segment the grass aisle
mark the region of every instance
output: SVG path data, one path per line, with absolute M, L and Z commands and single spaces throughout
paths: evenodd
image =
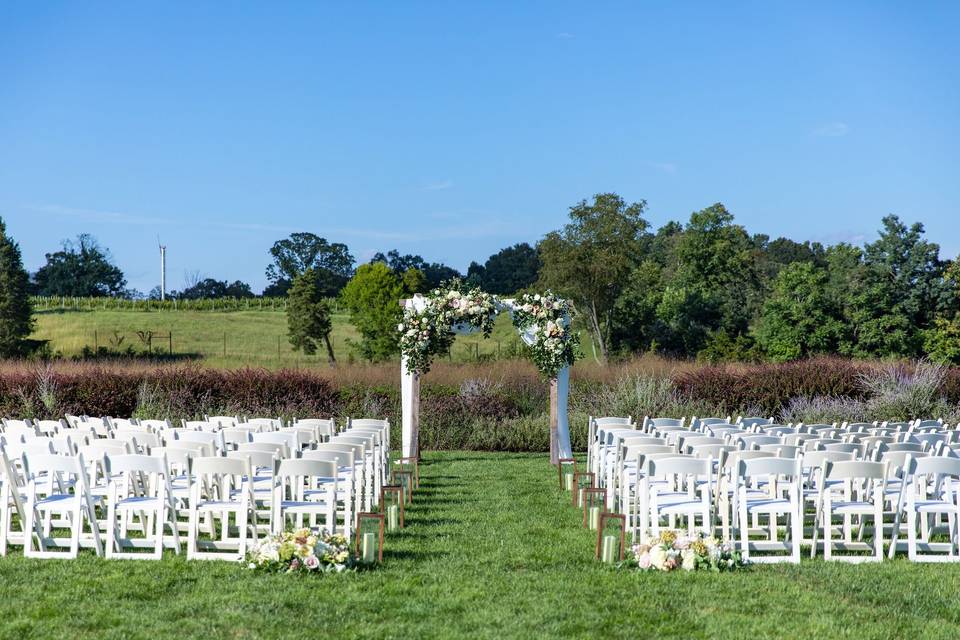
M 110 638 L 453 637 L 675 637 L 679 638 L 750 637 L 960 638 L 960 566 L 916 565 L 900 560 L 876 566 L 828 565 L 820 561 L 805 561 L 801 567 L 762 567 L 740 574 L 641 574 L 611 570 L 593 561 L 593 541 L 556 485 L 556 476 L 544 455 L 456 453 L 429 454 L 422 468 L 422 486 L 408 515 L 408 529 L 389 540 L 383 569 L 370 573 L 309 578 L 253 574 L 228 563 L 191 562 L 171 557 L 160 563 L 101 560 L 88 555 L 76 561 L 28 561 L 16 554 L 0 560 L 0 637 Z

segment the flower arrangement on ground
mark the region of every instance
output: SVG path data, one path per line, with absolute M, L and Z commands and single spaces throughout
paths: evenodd
M 648 570 L 671 571 L 679 569 L 690 571 L 700 570 L 721 571 L 732 571 L 746 566 L 739 551 L 729 544 L 721 543 L 717 538 L 700 533 L 693 536 L 674 530 L 665 530 L 647 543 L 634 545 L 632 549 L 634 562 L 640 570 Z
M 343 535 L 324 532 L 316 533 L 307 528 L 302 528 L 268 536 L 257 544 L 247 555 L 248 568 L 287 573 L 306 572 L 340 572 L 353 566 L 355 561 L 351 554 L 348 540 Z
M 459 326 L 467 326 L 478 329 L 487 338 L 492 331 L 498 310 L 496 299 L 492 295 L 477 288 L 468 288 L 459 280 L 455 279 L 445 286 L 434 290 L 424 298 L 423 308 L 419 310 L 412 307 L 405 308 L 402 321 L 398 327 L 401 352 L 406 356 L 408 372 L 422 374 L 428 372 L 433 357 L 449 350 L 455 336 L 454 329 Z
M 533 337 L 533 343 L 529 345 L 532 360 L 543 376 L 549 379 L 554 378 L 561 369 L 574 363 L 577 357 L 580 336 L 570 328 L 570 319 L 573 310 L 571 303 L 548 292 L 544 294 L 524 294 L 515 300 L 512 312 L 514 326 L 521 332 L 527 332 Z

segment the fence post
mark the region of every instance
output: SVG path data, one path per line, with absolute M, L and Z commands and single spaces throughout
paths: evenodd
M 228 333 L 224 332 L 223 337 L 223 357 L 226 357 L 227 343 L 227 334 Z
M 171 328 L 168 333 L 169 354 L 171 355 L 173 354 L 172 341 L 172 328 Z

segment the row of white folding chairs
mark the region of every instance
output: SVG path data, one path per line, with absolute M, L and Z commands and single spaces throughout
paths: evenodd
M 884 529 L 890 532 L 889 555 L 905 547 L 911 559 L 926 561 L 960 561 L 960 459 L 949 449 L 938 455 L 908 451 L 885 452 L 878 460 L 855 460 L 850 452 L 811 451 L 793 459 L 762 451 L 734 451 L 717 467 L 712 459 L 668 452 L 640 454 L 637 487 L 627 517 L 635 536 L 657 535 L 662 518 L 685 519 L 690 530 L 698 529 L 714 536 L 714 515 L 721 517 L 720 535 L 724 540 L 737 542 L 747 558 L 751 551 L 787 550 L 787 556 L 760 557 L 759 561 L 785 560 L 799 562 L 800 544 L 810 544 L 811 556 L 822 546 L 826 560 L 835 558 L 834 549 L 874 552 L 872 556 L 846 555 L 837 558 L 856 561 L 883 559 Z M 872 518 L 873 541 L 869 546 L 862 541 L 866 517 Z M 785 516 L 789 534 L 784 540 L 778 540 L 778 516 Z M 947 542 L 931 542 L 933 532 L 945 532 Z M 854 541 L 852 517 L 860 519 L 860 532 Z M 807 516 L 813 521 L 811 527 L 803 527 Z M 764 526 L 759 523 L 761 514 L 769 520 Z M 842 523 L 833 523 L 836 515 L 843 517 Z M 822 531 L 822 543 L 817 541 L 817 533 Z M 758 533 L 764 534 L 762 540 L 755 540 Z
M 11 459 L 6 448 L 0 452 L 3 504 L 7 506 L 0 514 L 0 552 L 5 553 L 8 544 L 21 544 L 27 557 L 76 557 L 79 546 L 88 546 L 109 557 L 125 557 L 124 548 L 153 548 L 152 558 L 159 558 L 165 546 L 180 551 L 180 532 L 186 531 L 188 557 L 242 558 L 261 530 L 278 532 L 292 515 L 300 527 L 307 515 L 311 525 L 350 536 L 354 519 L 352 490 L 352 451 L 331 448 L 306 452 L 304 458 L 282 458 L 274 451 L 234 451 L 227 457 L 195 455 L 193 450 L 157 448 L 149 455 L 114 452 L 101 458 L 102 476 L 91 478 L 83 454 L 63 455 L 48 451 L 19 451 L 20 457 Z M 211 540 L 200 540 L 200 516 L 205 516 Z M 53 526 L 70 528 L 68 539 L 51 535 Z M 142 537 L 127 536 L 136 516 Z M 236 536 L 230 536 L 229 515 L 234 515 Z M 220 518 L 219 536 L 215 536 L 215 519 Z M 128 557 L 144 558 L 146 554 L 136 553 Z M 16 531 L 14 515 L 22 527 Z M 266 517 L 268 525 L 257 523 Z
M 598 485 L 607 489 L 608 508 L 614 509 L 619 502 L 621 510 L 629 498 L 631 489 L 628 476 L 635 470 L 635 457 L 641 453 L 687 453 L 702 457 L 710 456 L 717 460 L 727 453 L 740 450 L 753 450 L 766 451 L 787 457 L 795 457 L 799 452 L 819 450 L 851 452 L 858 459 L 877 459 L 881 453 L 898 451 L 938 453 L 945 449 L 960 450 L 960 444 L 953 443 L 946 434 L 916 434 L 907 442 L 897 442 L 892 437 L 865 437 L 860 440 L 843 441 L 829 438 L 821 438 L 814 434 L 788 434 L 777 436 L 758 434 L 727 434 L 721 437 L 704 435 L 698 432 L 667 431 L 660 436 L 629 430 L 608 432 L 616 446 L 615 461 L 606 465 L 606 473 L 598 475 Z
M 858 442 L 872 438 L 888 442 L 916 442 L 941 440 L 949 444 L 960 444 L 960 430 L 950 430 L 940 421 L 916 421 L 894 425 L 890 423 L 814 425 L 774 425 L 770 419 L 750 418 L 738 418 L 738 424 L 729 423 L 729 418 L 694 418 L 688 428 L 685 418 L 645 418 L 640 429 L 630 418 L 591 418 L 592 434 L 588 454 L 588 469 L 595 473 L 602 487 L 610 477 L 617 462 L 618 440 L 645 433 L 669 438 L 675 442 L 684 437 L 712 437 L 739 440 L 744 447 L 751 440 L 768 444 L 774 442 L 777 436 L 786 437 L 784 444 L 794 444 L 793 440 L 800 441 L 807 439 L 837 437 L 837 441 Z
M 168 429 L 155 433 L 121 430 L 112 431 L 109 438 L 91 440 L 85 432 L 65 429 L 55 436 L 36 436 L 10 441 L 10 444 L 29 442 L 37 444 L 49 442 L 55 451 L 64 454 L 76 453 L 85 447 L 113 441 L 127 443 L 129 453 L 146 453 L 154 447 L 188 444 L 202 445 L 206 455 L 223 455 L 248 445 L 271 445 L 281 447 L 284 457 L 295 457 L 306 451 L 319 447 L 322 443 L 311 441 L 308 431 L 295 426 L 284 431 L 259 433 L 241 431 L 234 433 L 226 430 L 216 433 L 187 429 Z M 356 482 L 356 510 L 369 510 L 379 504 L 380 491 L 384 482 L 389 454 L 389 443 L 385 425 L 354 420 L 355 427 L 325 441 L 352 448 L 358 462 Z M 239 436 L 228 439 L 228 435 Z

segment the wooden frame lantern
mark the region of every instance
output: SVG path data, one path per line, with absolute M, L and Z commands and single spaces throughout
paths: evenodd
M 592 472 L 575 472 L 573 477 L 572 505 L 577 508 L 582 508 L 582 490 L 593 487 L 594 486 L 595 474 Z
M 596 558 L 605 563 L 614 564 L 623 560 L 624 556 L 626 525 L 626 517 L 622 514 L 608 512 L 601 514 L 597 531 Z
M 591 530 L 598 530 L 600 517 L 604 511 L 606 500 L 606 489 L 602 488 L 588 488 L 582 490 L 582 509 L 583 513 L 582 526 Z
M 577 464 L 575 459 L 571 458 L 563 458 L 558 461 L 558 471 L 560 486 L 562 490 L 569 491 L 573 491 L 573 477 L 577 470 Z
M 386 530 L 390 532 L 396 531 L 404 527 L 404 508 L 405 500 L 402 486 L 396 485 L 384 485 L 381 490 L 381 509 L 385 518 Z
M 355 544 L 356 554 L 362 564 L 369 565 L 382 563 L 385 517 L 383 513 L 360 512 L 357 516 L 356 530 L 355 535 L 356 539 Z

